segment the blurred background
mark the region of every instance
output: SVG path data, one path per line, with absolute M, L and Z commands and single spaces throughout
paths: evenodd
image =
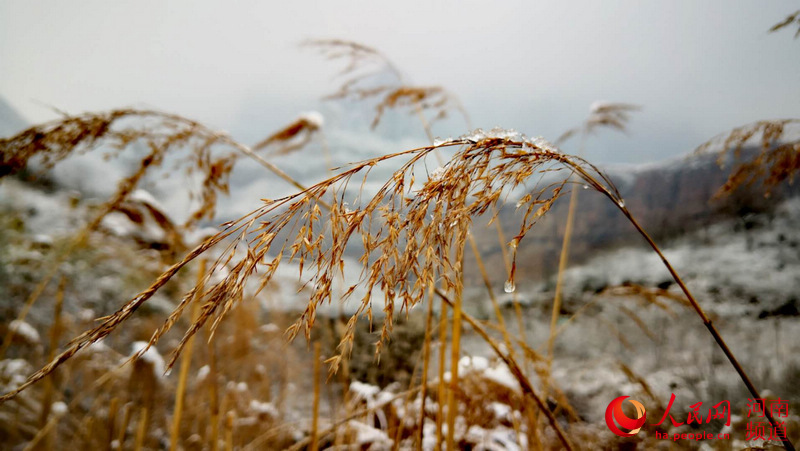
M 788 434 L 798 440 L 800 419 L 800 201 L 794 183 L 800 128 L 796 120 L 783 123 L 777 135 L 731 131 L 758 121 L 800 118 L 800 43 L 796 24 L 769 31 L 798 8 L 797 1 L 406 2 L 390 4 L 350 0 L 342 2 L 4 2 L 0 4 L 0 135 L 5 155 L 0 175 L 0 380 L 4 393 L 17 386 L 97 318 L 113 312 L 143 289 L 192 245 L 270 199 L 295 193 L 298 188 L 248 158 L 233 166 L 213 213 L 184 230 L 176 226 L 192 218 L 199 178 L 176 176 L 166 167 L 181 161 L 168 158 L 163 169 L 144 176 L 126 202 L 98 220 L 98 227 L 85 227 L 131 173 L 147 147 L 132 145 L 117 156 L 108 142 L 74 153 L 51 167 L 36 157 L 14 167 L 10 162 L 16 135 L 35 125 L 69 116 L 124 108 L 157 110 L 193 120 L 256 151 L 301 185 L 309 186 L 330 176 L 332 168 L 496 126 L 555 141 L 568 130 L 578 131 L 557 145 L 598 165 L 620 189 L 626 205 L 653 236 L 730 342 L 731 348 L 766 395 L 791 401 Z M 312 341 L 321 345 L 317 355 L 303 339 L 287 345 L 282 333 L 309 298 L 297 279 L 297 265 L 283 267 L 274 286 L 236 308 L 212 346 L 199 339 L 186 376 L 163 376 L 164 357 L 182 335 L 173 332 L 133 365 L 117 366 L 148 340 L 194 282 L 199 267 L 183 274 L 142 308 L 126 327 L 78 356 L 18 398 L 0 405 L 0 449 L 60 449 L 70 439 L 83 449 L 260 449 L 354 446 L 355 449 L 434 448 L 442 434 L 442 400 L 430 394 L 428 414 L 413 390 L 424 371 L 419 365 L 424 347 L 433 353 L 427 376 L 436 383 L 440 351 L 453 344 L 448 331 L 437 341 L 439 331 L 426 326 L 424 307 L 397 318 L 396 339 L 376 362 L 372 345 L 380 333 L 361 321 L 350 366 L 325 382 L 323 359 L 333 356 L 345 322 L 357 302 L 324 308 Z M 615 205 L 595 192 L 581 190 L 571 235 L 565 232 L 570 201 L 564 196 L 518 247 L 516 290 L 504 291 L 508 258 L 489 218 L 476 218 L 472 228 L 493 296 L 487 296 L 484 275 L 470 255 L 465 267 L 464 311 L 481 320 L 508 323 L 524 368 L 576 445 L 609 449 L 651 449 L 653 433 L 622 439 L 609 432 L 602 419 L 606 406 L 616 396 L 629 395 L 648 404 L 648 418 L 660 418 L 672 393 L 678 395 L 673 413 L 682 417 L 699 400 L 710 405 L 729 398 L 734 416 L 732 427 L 716 422 L 703 426 L 712 433 L 727 432 L 733 439 L 717 442 L 674 444 L 683 448 L 744 449 L 746 446 L 770 446 L 770 440 L 747 440 L 746 400 L 749 395 L 669 275 Z M 545 449 L 561 447 L 543 417 L 529 418 L 529 403 L 484 338 L 465 327 L 459 362 L 440 361 L 450 370 L 459 365 L 465 378 L 456 446 L 475 449 Z M 441 87 L 448 94 L 445 117 L 437 118 L 437 104 L 392 105 L 381 109 L 382 95 L 329 98 L 345 87 Z M 719 195 L 740 161 L 759 161 L 766 175 L 771 149 L 790 145 L 786 177 L 773 186 L 761 182 L 737 185 Z M 351 72 L 346 48 L 313 44 L 314 40 L 342 39 L 370 47 L 365 66 Z M 499 210 L 500 233 L 510 240 L 521 219 L 513 206 L 524 192 L 508 192 L 508 203 Z M 364 189 L 372 195 L 400 164 L 392 162 L 376 167 Z M 624 105 L 626 115 L 616 123 L 600 123 L 605 105 Z M 571 244 L 559 278 L 565 235 Z M 356 274 L 358 252 L 346 255 Z M 497 299 L 502 321 L 489 298 Z

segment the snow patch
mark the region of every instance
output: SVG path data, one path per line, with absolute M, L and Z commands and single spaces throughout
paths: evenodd
M 259 415 L 265 415 L 271 418 L 278 418 L 280 414 L 276 407 L 272 403 L 266 402 L 261 402 L 255 399 L 250 401 L 249 406 L 250 410 Z
M 167 211 L 163 205 L 149 192 L 143 189 L 136 189 L 129 195 L 128 199 L 135 202 L 150 206 L 166 214 Z
M 298 118 L 306 122 L 312 126 L 316 128 L 322 128 L 324 124 L 324 116 L 320 112 L 316 111 L 311 111 L 307 112 L 303 112 Z
M 12 320 L 9 326 L 12 331 L 14 335 L 19 337 L 31 344 L 36 344 L 40 343 L 40 336 L 37 330 L 32 326 L 28 323 L 20 320 Z
M 150 364 L 153 368 L 154 373 L 158 376 L 164 375 L 165 362 L 163 358 L 154 346 L 148 346 L 148 342 L 144 341 L 137 341 L 132 344 L 132 351 L 130 357 L 138 356 L 139 359 Z
M 210 369 L 209 365 L 205 365 L 198 369 L 196 376 L 197 381 L 202 381 L 206 379 L 210 373 Z
M 385 431 L 375 428 L 351 419 L 348 425 L 356 434 L 353 444 L 362 445 L 370 444 L 373 446 L 384 447 L 388 447 L 392 446 L 394 442 L 390 439 Z
M 63 402 L 59 401 L 54 403 L 51 406 L 51 411 L 53 414 L 57 416 L 61 416 L 65 415 L 68 411 L 68 406 Z

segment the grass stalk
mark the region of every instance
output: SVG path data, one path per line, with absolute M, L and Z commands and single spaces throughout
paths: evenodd
M 115 438 L 115 429 L 118 411 L 119 411 L 119 397 L 113 397 L 110 402 L 107 422 L 108 444 L 107 448 L 109 451 L 113 450 L 113 442 Z
M 441 449 L 443 438 L 444 408 L 446 396 L 446 383 L 444 379 L 446 361 L 448 321 L 447 316 L 448 304 L 442 301 L 440 310 L 439 329 L 439 362 L 438 385 L 437 389 L 438 409 L 436 421 L 437 430 L 436 437 L 437 449 Z
M 421 376 L 421 402 L 419 423 L 419 427 L 417 431 L 417 450 L 422 451 L 424 424 L 426 415 L 425 412 L 427 393 L 427 388 L 431 346 L 431 342 L 433 323 L 434 287 L 436 286 L 432 283 L 429 284 L 428 303 L 426 317 L 425 337 L 423 347 L 423 368 Z
M 660 258 L 667 269 L 673 278 L 687 297 L 691 305 L 703 322 L 703 323 L 738 374 L 741 379 L 754 399 L 763 399 L 742 366 L 738 361 L 719 332 L 693 295 L 657 245 L 631 214 L 625 206 L 617 203 L 618 207 Z M 765 409 L 765 415 L 774 429 L 780 427 L 771 412 Z M 788 438 L 784 438 L 781 443 L 787 451 L 795 451 L 794 446 Z
M 446 442 L 448 450 L 454 450 L 456 445 L 454 444 L 456 419 L 458 415 L 458 401 L 456 396 L 458 391 L 458 365 L 460 357 L 461 320 L 462 316 L 463 286 L 463 264 L 464 260 L 463 243 L 459 248 L 457 253 L 456 260 L 460 262 L 461 266 L 459 273 L 455 276 L 460 279 L 455 285 L 455 301 L 451 307 L 453 308 L 453 325 L 451 341 L 450 381 L 449 384 L 450 388 L 447 399 L 448 411 L 448 420 L 447 424 L 448 428 Z
M 628 210 L 623 200 L 609 191 L 609 189 L 600 183 L 582 167 L 573 163 L 569 163 L 573 168 L 585 180 L 591 183 L 599 191 L 614 202 L 619 209 L 658 256 L 672 277 L 686 296 L 690 304 L 727 358 L 751 394 L 755 399 L 763 399 L 747 374 L 732 352 L 711 320 L 699 304 L 680 276 L 667 259 L 659 247 Z M 773 429 L 779 426 L 771 412 L 764 412 Z M 782 441 L 782 445 L 789 451 L 796 451 L 790 440 L 787 438 Z
M 21 322 L 25 320 L 32 307 L 44 291 L 49 283 L 58 271 L 59 265 L 65 261 L 67 252 L 62 252 L 63 256 L 56 256 L 56 262 L 50 264 L 50 268 L 45 276 L 37 285 L 26 300 L 25 304 L 20 312 L 17 316 L 16 320 Z M 7 332 L 3 338 L 3 342 L 0 348 L 0 360 L 3 359 L 13 339 L 16 329 L 13 327 L 9 326 Z
M 116 439 L 119 443 L 120 449 L 124 449 L 124 445 L 126 437 L 127 431 L 128 426 L 131 418 L 133 409 L 131 404 L 127 403 L 123 408 L 123 414 L 121 424 Z
M 547 349 L 548 365 L 551 365 L 554 354 L 554 350 L 558 320 L 560 313 L 563 294 L 563 280 L 566 269 L 568 259 L 569 249 L 573 228 L 574 218 L 578 194 L 578 189 L 573 188 L 570 194 L 569 203 L 562 246 L 559 261 L 557 278 L 551 317 Z
M 215 342 L 211 341 L 211 333 L 207 329 L 208 339 L 208 344 L 209 366 L 210 370 L 207 379 L 209 386 L 208 392 L 211 415 L 210 422 L 210 436 L 208 441 L 211 451 L 218 451 L 220 411 L 217 381 L 217 373 L 216 350 Z
M 503 361 L 520 384 L 523 394 L 531 398 L 536 404 L 539 410 L 544 413 L 550 423 L 563 447 L 567 450 L 572 450 L 573 448 L 567 437 L 548 407 L 536 393 L 532 385 L 525 375 L 513 356 L 502 351 L 498 342 L 490 336 L 483 326 L 469 314 L 463 312 L 460 316 L 465 321 L 491 346 L 493 350 Z M 452 306 L 455 305 L 441 290 L 436 290 L 437 295 L 445 302 Z
M 575 213 L 578 201 L 578 196 L 579 190 L 574 187 L 570 193 L 567 215 L 559 260 L 558 270 L 553 303 L 547 349 L 548 364 L 548 368 L 552 365 L 552 361 L 554 357 L 554 351 L 555 341 L 557 334 L 557 324 L 561 308 L 563 293 L 563 280 L 568 262 L 570 244 L 573 231 Z M 587 131 L 585 127 L 581 131 L 581 136 L 579 150 L 579 155 L 584 154 L 585 143 Z
M 327 428 L 319 432 L 319 437 L 324 437 L 333 433 L 336 428 L 341 426 L 352 420 L 360 418 L 369 413 L 383 408 L 397 400 L 410 396 L 421 389 L 421 387 L 417 387 L 410 390 L 399 393 L 394 396 L 374 405 L 359 410 L 339 420 Z M 271 429 L 246 446 L 245 450 L 261 449 L 256 447 L 261 445 L 266 439 L 275 434 Z M 307 437 L 290 446 L 286 451 L 298 451 L 310 444 L 310 437 Z M 287 425 L 282 425 L 273 429 L 277 429 L 287 427 Z
M 58 348 L 58 342 L 62 330 L 61 323 L 62 309 L 63 305 L 66 280 L 63 276 L 59 283 L 54 306 L 54 319 L 50 330 L 49 345 L 47 357 L 48 361 L 53 359 Z M 54 396 L 55 387 L 54 376 L 50 375 L 45 381 L 44 393 L 41 412 L 39 420 L 40 428 L 45 426 L 47 423 Z
M 233 440 L 234 442 L 233 434 L 235 415 L 234 411 L 228 411 L 226 415 L 225 422 L 225 451 L 233 451 L 234 447 Z
M 190 368 L 193 351 L 194 337 L 191 337 L 187 343 L 186 348 L 181 358 L 181 364 L 178 384 L 176 394 L 170 438 L 170 451 L 177 450 L 180 433 L 180 425 L 186 390 L 186 385 Z M 201 258 L 198 264 L 197 283 L 198 289 L 195 293 L 202 293 L 203 289 L 203 282 L 206 270 L 206 260 Z M 192 324 L 198 316 L 200 307 L 200 303 L 196 296 L 193 300 L 190 314 Z
M 147 407 L 142 407 L 140 411 L 139 419 L 137 429 L 134 446 L 134 451 L 140 451 L 143 447 L 145 443 L 147 429 L 148 419 L 148 411 Z
M 409 405 L 411 404 L 415 390 L 416 375 L 420 369 L 420 364 L 425 362 L 422 362 L 418 359 L 416 359 L 409 381 L 407 392 L 409 393 L 405 399 L 403 405 L 403 412 L 409 412 Z M 397 418 L 392 450 L 395 451 L 399 450 L 399 446 L 402 438 L 402 434 L 404 430 L 404 422 L 403 418 Z M 420 385 L 420 391 L 424 391 L 424 385 Z
M 473 252 L 474 257 L 482 276 L 486 289 L 495 309 L 500 324 L 503 330 L 504 337 L 509 345 L 511 350 L 510 341 L 504 320 L 498 306 L 493 288 L 485 268 L 485 265 L 478 249 L 476 241 L 473 235 L 468 233 L 467 238 Z M 433 144 L 435 139 L 433 134 L 431 125 L 425 116 L 423 109 L 419 101 L 414 100 L 413 104 L 416 112 L 420 120 L 429 142 Z M 503 235 L 501 223 L 499 217 L 494 222 L 497 231 L 504 262 L 510 274 L 510 265 L 505 247 L 506 244 Z M 517 310 L 520 332 L 522 334 L 522 321 L 521 310 L 517 302 L 514 303 Z M 465 110 L 461 109 L 461 111 L 467 124 L 468 129 L 472 128 L 471 122 Z M 435 151 L 435 156 L 440 166 L 444 166 L 444 160 L 439 152 Z
M 310 436 L 310 451 L 318 451 L 318 432 L 319 412 L 320 390 L 321 357 L 320 354 L 321 346 L 319 341 L 314 342 L 314 356 L 313 379 L 313 393 L 312 422 Z
M 470 239 L 469 243 L 483 280 L 484 284 L 487 289 L 494 311 L 500 329 L 510 353 L 513 352 L 513 347 L 502 312 L 491 285 L 488 274 L 481 258 L 480 257 L 478 249 L 474 239 Z
M 511 277 L 512 268 L 511 259 L 507 249 L 507 240 L 500 221 L 499 217 L 493 222 L 498 235 L 499 246 L 506 271 L 507 277 Z M 518 291 L 516 290 L 512 292 L 512 301 L 517 321 L 517 327 L 520 338 L 524 341 L 527 341 L 526 337 L 522 307 L 519 301 Z M 493 206 L 493 213 L 496 217 L 499 215 L 496 206 Z

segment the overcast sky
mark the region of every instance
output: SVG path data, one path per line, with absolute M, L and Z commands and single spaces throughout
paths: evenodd
M 644 108 L 632 122 L 629 136 L 603 135 L 589 143 L 590 160 L 609 162 L 645 162 L 685 153 L 704 140 L 733 127 L 763 118 L 800 117 L 800 40 L 792 40 L 794 30 L 769 35 L 768 28 L 799 7 L 796 0 L 569 1 L 483 2 L 412 0 L 390 2 L 370 1 L 217 2 L 199 1 L 4 1 L 0 5 L 0 94 L 31 122 L 52 118 L 44 103 L 73 113 L 127 106 L 152 107 L 185 115 L 250 138 L 254 130 L 269 132 L 303 111 L 320 108 L 320 97 L 336 87 L 333 76 L 340 67 L 297 45 L 306 38 L 341 38 L 359 41 L 384 51 L 416 85 L 443 85 L 460 96 L 475 125 L 488 128 L 498 125 L 553 139 L 583 119 L 590 103 L 598 99 L 641 104 Z

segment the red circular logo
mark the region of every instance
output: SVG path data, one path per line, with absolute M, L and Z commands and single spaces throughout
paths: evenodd
M 629 437 L 634 435 L 639 432 L 646 420 L 646 414 L 644 406 L 638 401 L 631 399 L 629 401 L 636 409 L 636 418 L 632 419 L 626 416 L 622 409 L 622 403 L 629 396 L 621 396 L 611 401 L 606 410 L 605 417 L 607 425 L 612 432 L 617 435 L 623 437 Z M 620 427 L 629 430 L 629 432 L 623 432 Z

